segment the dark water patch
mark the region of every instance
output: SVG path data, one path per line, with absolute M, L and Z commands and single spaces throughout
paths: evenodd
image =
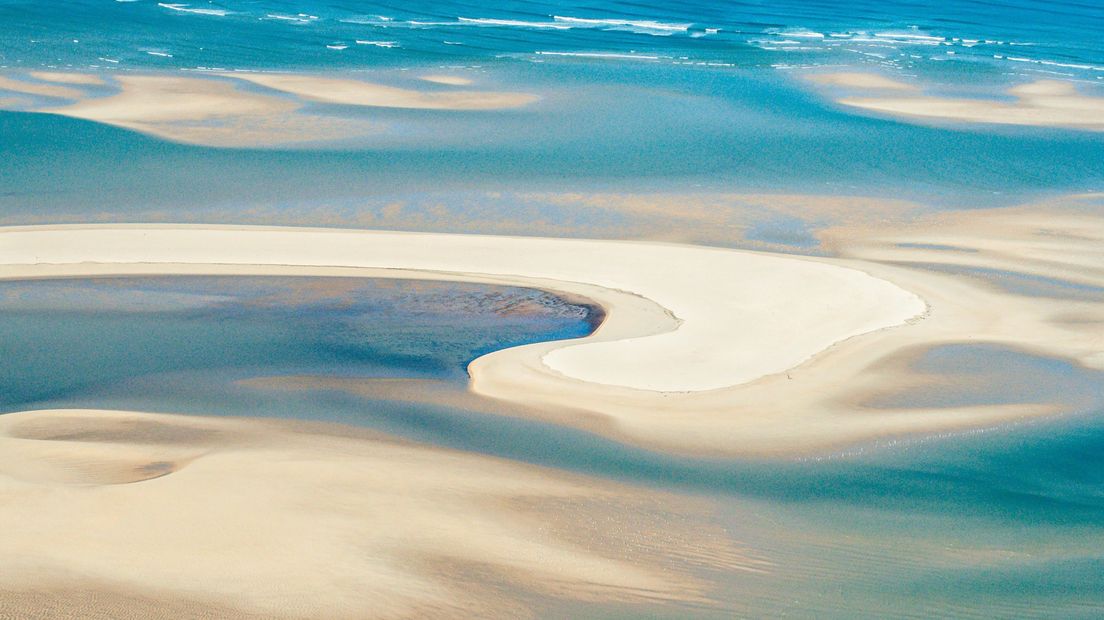
M 148 375 L 218 369 L 224 372 L 247 367 L 256 375 L 283 371 L 345 375 L 431 377 L 465 381 L 467 363 L 482 352 L 539 341 L 583 336 L 591 331 L 593 318 L 587 307 L 566 303 L 551 294 L 527 289 L 413 281 L 315 278 L 178 278 L 63 280 L 0 283 L 0 407 L 9 411 L 32 407 L 38 401 L 51 400 Z

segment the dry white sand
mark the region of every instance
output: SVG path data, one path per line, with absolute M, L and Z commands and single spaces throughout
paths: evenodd
M 437 91 L 428 92 L 394 87 L 358 80 L 297 74 L 251 73 L 228 73 L 226 76 L 248 81 L 269 88 L 298 96 L 306 100 L 347 105 L 437 110 L 491 110 L 521 107 L 535 101 L 540 97 L 528 93 L 461 90 Z
M 742 555 L 722 532 L 708 525 L 709 507 L 687 500 L 483 456 L 406 443 L 355 429 L 267 421 L 86 410 L 50 410 L 0 415 L 0 617 L 57 617 L 50 610 L 68 610 L 72 617 L 135 618 L 135 610 L 151 609 L 162 617 L 370 618 L 527 616 L 534 597 L 623 602 L 706 601 L 705 584 L 685 571 L 693 564 L 727 570 L 762 570 L 762 563 Z
M 842 105 L 909 118 L 924 118 L 963 122 L 1070 128 L 1104 132 L 1104 98 L 1080 94 L 1073 83 L 1054 80 L 1041 80 L 1011 88 L 1006 92 L 1016 98 L 1013 102 L 990 99 L 955 98 L 918 94 L 906 95 L 853 96 L 836 99 Z M 811 80 L 823 84 L 861 89 L 919 90 L 906 84 L 890 80 L 875 74 L 837 73 L 806 76 Z

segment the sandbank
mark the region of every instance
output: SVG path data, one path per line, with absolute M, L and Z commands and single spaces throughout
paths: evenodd
M 918 91 L 918 87 L 879 74 L 856 72 L 840 72 L 836 73 L 818 73 L 805 76 L 807 80 L 822 85 L 877 90 Z
M 617 307 L 610 307 L 606 325 L 590 338 L 557 346 L 540 359 L 548 368 L 577 381 L 657 392 L 702 391 L 734 386 L 789 369 L 835 343 L 857 335 L 901 324 L 925 311 L 920 298 L 892 284 L 858 271 L 816 261 L 751 252 L 670 244 L 444 234 L 249 227 L 133 226 L 15 227 L 0 230 L 0 262 L 7 265 L 60 264 L 90 262 L 124 265 L 130 263 L 284 265 L 359 267 L 509 276 L 582 284 L 637 295 L 665 310 L 668 320 L 642 328 L 616 319 Z
M 1104 132 L 1104 98 L 1080 94 L 1072 83 L 1053 80 L 1041 80 L 1011 88 L 1006 93 L 1015 97 L 1013 102 L 987 99 L 957 98 L 928 95 L 843 97 L 836 100 L 842 105 L 909 118 L 922 118 L 976 123 L 1068 128 Z M 880 76 L 871 75 L 861 80 L 853 76 L 841 81 L 823 83 L 866 88 L 860 82 L 881 80 Z
M 547 598 L 638 603 L 709 603 L 706 582 L 687 573 L 687 562 L 724 570 L 764 570 L 763 562 L 744 556 L 724 534 L 708 524 L 709 507 L 689 500 L 488 457 L 403 442 L 365 431 L 310 424 L 95 410 L 49 410 L 0 415 L 0 499 L 17 510 L 0 510 L 0 616 L 33 617 L 48 610 L 69 609 L 81 617 L 130 617 L 136 608 L 174 609 L 174 617 L 258 617 L 277 618 L 522 617 L 531 614 L 530 601 Z
M 68 106 L 41 109 L 37 111 L 105 123 L 179 142 L 213 146 L 245 147 L 320 141 L 367 133 L 372 127 L 366 122 L 347 119 L 328 118 L 299 113 L 300 103 L 279 97 L 249 92 L 236 88 L 233 82 L 218 79 L 145 75 L 122 75 L 114 77 L 120 88 L 119 92 L 105 97 L 84 98 Z
M 1039 212 L 1031 209 L 983 211 L 923 218 L 912 224 L 849 224 L 819 233 L 824 246 L 839 258 L 800 257 L 660 243 L 334 230 L 147 225 L 29 227 L 0 229 L 0 278 L 18 278 L 121 274 L 243 274 L 418 277 L 528 286 L 584 297 L 607 309 L 606 321 L 588 338 L 535 344 L 489 353 L 469 365 L 471 392 L 509 404 L 507 415 L 535 416 L 651 448 L 700 455 L 794 455 L 839 450 L 861 442 L 989 427 L 1061 411 L 1061 407 L 1036 403 L 1005 403 L 967 407 L 870 409 L 870 396 L 910 385 L 905 373 L 878 370 L 902 351 L 956 342 L 990 342 L 1104 368 L 1104 346 L 1097 331 L 1104 322 L 1104 302 L 1022 296 L 964 276 L 922 268 L 953 259 L 961 263 L 1095 283 L 1104 280 L 1104 220 L 1089 212 Z
M 9 91 L 32 95 L 66 99 L 81 99 L 84 95 L 83 91 L 69 87 L 52 84 L 45 84 L 13 79 L 4 76 L 0 76 L 0 90 L 5 91 Z
M 33 71 L 29 74 L 36 79 L 43 81 L 80 85 L 101 85 L 105 84 L 104 80 L 97 75 L 86 73 L 43 71 Z
M 335 104 L 433 110 L 492 110 L 522 107 L 535 101 L 540 97 L 529 93 L 458 90 L 426 92 L 383 85 L 357 80 L 296 74 L 247 73 L 241 72 L 224 75 L 283 92 L 293 94 L 306 100 Z
M 606 309 L 606 321 L 589 338 L 536 344 L 491 353 L 470 364 L 471 389 L 486 396 L 552 411 L 556 420 L 590 427 L 626 440 L 678 450 L 723 453 L 775 451 L 789 441 L 795 448 L 840 439 L 835 435 L 794 435 L 790 423 L 772 429 L 773 419 L 755 422 L 731 413 L 734 397 L 725 390 L 787 371 L 841 341 L 905 323 L 925 312 L 923 300 L 893 284 L 823 260 L 671 244 L 366 231 L 280 228 L 116 225 L 104 226 L 14 227 L 0 230 L 0 277 L 19 278 L 83 274 L 192 273 L 241 273 L 272 274 L 357 275 L 357 269 L 400 270 L 486 282 L 526 285 L 590 298 Z M 693 403 L 679 396 L 722 393 L 720 402 Z M 669 407 L 689 409 L 684 419 L 671 418 Z
M 73 100 L 67 105 L 42 105 L 31 111 L 55 114 L 113 125 L 181 143 L 222 147 L 261 147 L 346 140 L 379 132 L 380 124 L 369 119 L 316 113 L 302 109 L 307 102 L 362 106 L 436 110 L 491 110 L 521 107 L 539 99 L 535 94 L 468 90 L 422 91 L 386 86 L 362 81 L 293 74 L 234 73 L 199 77 L 172 75 L 117 75 L 112 78 L 118 90 L 107 95 L 95 94 L 60 84 L 101 85 L 106 83 L 95 75 L 74 73 L 36 72 L 29 74 L 41 82 L 26 81 L 0 76 L 0 90 Z M 428 76 L 434 82 L 459 86 L 463 78 Z M 264 89 L 248 88 L 245 82 L 278 92 L 255 92 Z

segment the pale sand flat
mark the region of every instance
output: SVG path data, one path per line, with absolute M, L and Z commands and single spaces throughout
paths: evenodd
M 43 81 L 53 82 L 66 84 L 85 85 L 102 85 L 106 83 L 100 76 L 86 73 L 43 71 L 34 71 L 29 74 L 36 79 Z
M 804 76 L 807 80 L 822 85 L 877 90 L 918 91 L 918 87 L 888 77 L 880 74 L 856 72 L 838 72 L 836 73 L 817 73 Z
M 1069 128 L 1104 132 L 1104 98 L 1079 94 L 1073 84 L 1055 80 L 1041 80 L 1011 88 L 1007 92 L 1017 98 L 1014 102 L 981 99 L 953 98 L 927 95 L 843 97 L 836 100 L 842 105 L 909 118 L 923 118 L 976 123 Z M 871 74 L 859 79 L 859 74 L 835 74 L 849 76 L 832 81 L 827 76 L 808 76 L 812 80 L 834 85 L 873 89 L 868 84 L 880 83 L 884 78 Z
M 306 100 L 337 104 L 397 108 L 439 110 L 492 110 L 522 107 L 539 100 L 537 95 L 527 93 L 480 91 L 425 92 L 382 85 L 358 80 L 291 74 L 246 73 L 242 72 L 225 75 L 298 96 Z
M 85 93 L 78 89 L 52 84 L 44 84 L 14 79 L 0 75 L 0 91 L 9 91 L 25 94 L 74 100 L 85 97 Z
M 0 415 L 0 562 L 0 612 L 31 618 L 44 609 L 76 607 L 80 617 L 130 617 L 160 600 L 168 606 L 155 617 L 259 616 L 283 618 L 522 617 L 533 595 L 589 601 L 708 603 L 705 583 L 687 574 L 685 561 L 730 570 L 762 571 L 769 566 L 744 554 L 708 521 L 710 508 L 702 503 L 498 459 L 396 441 L 366 431 L 310 424 L 87 410 L 50 410 Z M 120 476 L 126 472 L 152 470 L 160 476 Z

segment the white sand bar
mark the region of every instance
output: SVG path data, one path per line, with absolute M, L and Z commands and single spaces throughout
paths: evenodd
M 40 267 L 3 272 L 7 278 L 50 275 L 44 264 L 102 263 L 102 273 L 127 273 L 127 264 L 165 264 L 164 273 L 180 272 L 173 265 L 221 265 L 336 267 L 399 269 L 563 281 L 568 292 L 579 292 L 570 282 L 630 293 L 651 300 L 675 319 L 625 324 L 637 312 L 620 318 L 617 307 L 608 307 L 607 323 L 593 337 L 562 343 L 543 354 L 546 367 L 576 381 L 658 392 L 706 391 L 741 384 L 792 368 L 835 343 L 857 335 L 901 324 L 923 312 L 926 306 L 916 295 L 860 271 L 805 259 L 744 251 L 658 243 L 390 232 L 279 228 L 112 225 L 0 228 L 0 265 Z M 620 337 L 607 339 L 602 332 L 616 332 Z

